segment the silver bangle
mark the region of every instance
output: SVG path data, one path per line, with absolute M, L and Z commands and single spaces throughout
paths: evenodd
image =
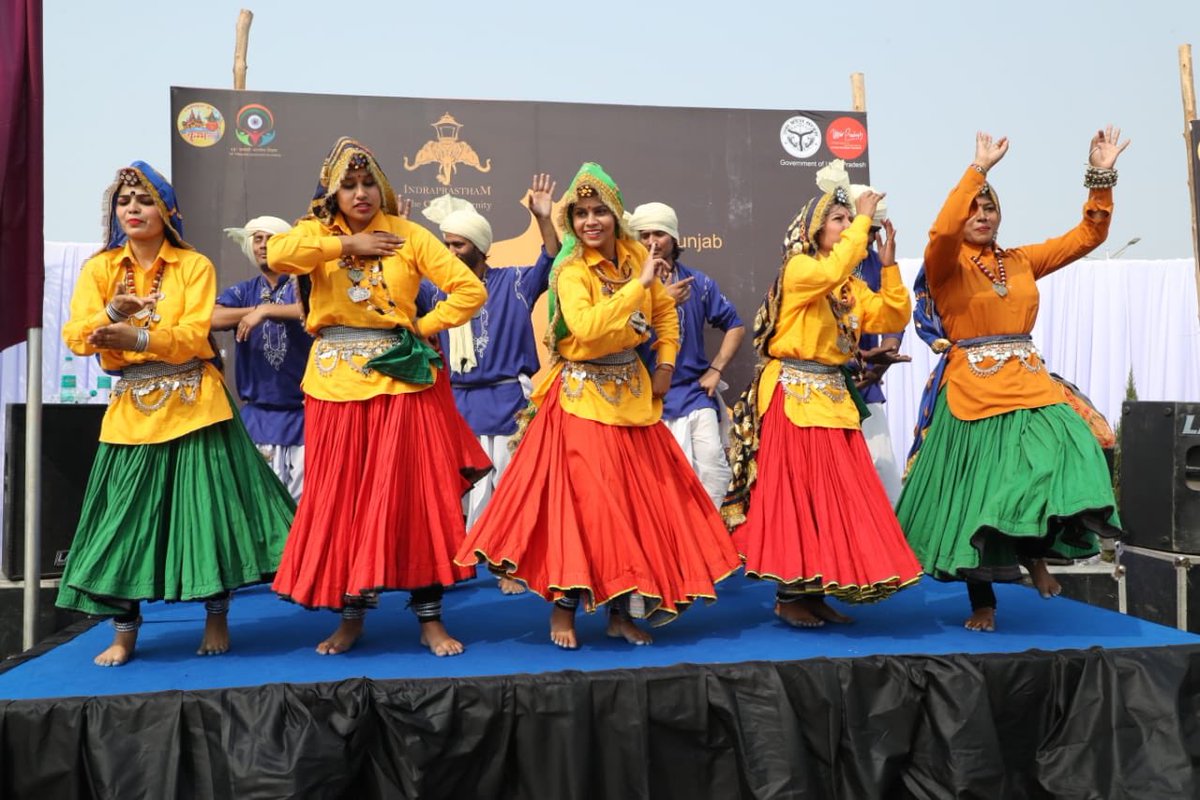
M 1116 185 L 1118 174 L 1116 169 L 1088 166 L 1085 173 L 1084 186 L 1089 189 L 1106 188 L 1111 188 Z
M 149 342 L 149 332 L 144 328 L 137 328 L 137 340 L 133 348 L 133 352 L 143 352 L 147 349 Z
M 126 321 L 129 317 L 129 315 L 123 314 L 118 310 L 111 301 L 106 305 L 105 310 L 106 314 L 113 323 L 120 323 Z

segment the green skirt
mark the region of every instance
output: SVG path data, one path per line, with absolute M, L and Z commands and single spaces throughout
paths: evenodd
M 1098 535 L 1115 538 L 1120 530 L 1109 472 L 1102 451 L 1084 421 L 1066 404 L 1018 410 L 977 421 L 963 421 L 952 416 L 943 390 L 939 394 L 927 437 L 908 473 L 896 512 L 905 535 L 926 572 L 939 580 L 1015 581 L 1021 578 L 1017 553 L 1073 559 L 1090 557 L 1098 552 Z
M 204 599 L 238 587 L 267 581 L 276 571 L 295 510 L 294 501 L 254 446 L 235 410 L 234 417 L 161 444 L 119 445 L 101 443 L 90 475 L 79 522 L 62 580 L 56 605 L 94 615 L 113 615 L 128 612 L 130 601 L 153 600 L 181 601 Z

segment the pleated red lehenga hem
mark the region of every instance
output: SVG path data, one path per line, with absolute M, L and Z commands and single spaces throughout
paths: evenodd
M 757 463 L 757 480 L 751 490 L 745 522 L 734 531 L 734 542 L 745 560 L 747 576 L 778 582 L 793 591 L 832 596 L 851 603 L 875 602 L 917 581 L 923 572 L 901 529 L 876 473 L 861 430 L 796 426 L 786 417 L 782 392 L 777 388 L 762 422 Z
M 697 600 L 715 600 L 715 584 L 735 571 L 741 563 L 719 514 L 673 438 L 661 423 L 643 427 L 608 425 L 570 415 L 558 402 L 560 387 L 556 383 L 527 430 L 494 495 L 455 558 L 460 563 L 486 562 L 492 570 L 520 581 L 533 591 L 551 602 L 571 590 L 580 590 L 588 611 L 624 595 L 640 595 L 645 605 L 642 615 L 655 625 L 667 623 Z
M 435 584 L 448 585 L 474 577 L 475 568 L 454 563 L 453 556 L 465 537 L 461 498 L 476 479 L 492 467 L 453 404 L 447 381 L 440 371 L 435 386 L 417 393 L 377 396 L 366 401 L 332 402 L 306 397 L 306 471 L 304 491 L 273 586 L 281 596 L 310 608 L 342 609 L 348 602 L 370 600 L 380 591 L 415 589 Z

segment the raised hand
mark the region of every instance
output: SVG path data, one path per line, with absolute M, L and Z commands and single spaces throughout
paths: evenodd
M 556 185 L 550 178 L 549 174 L 534 174 L 527 201 L 527 206 L 535 218 L 542 219 L 548 219 L 552 213 L 553 201 L 553 195 Z
M 393 255 L 405 242 L 405 238 L 389 232 L 368 232 L 364 231 L 353 235 L 338 237 L 342 244 L 342 255 L 361 256 L 372 256 L 387 257 Z
M 882 225 L 883 231 L 886 235 L 881 244 L 881 235 L 877 232 L 875 244 L 878 250 L 881 262 L 883 266 L 891 266 L 896 263 L 895 259 L 896 247 L 894 227 L 890 220 L 884 220 Z
M 667 262 L 658 255 L 657 245 L 652 243 L 649 248 L 647 257 L 643 265 L 641 273 L 639 276 L 639 282 L 647 289 L 663 270 L 669 269 Z
M 398 198 L 398 212 L 397 216 L 411 220 L 412 200 L 408 198 Z
M 1108 124 L 1105 129 L 1099 130 L 1091 140 L 1089 155 L 1089 164 L 1094 167 L 1105 169 L 1113 168 L 1119 155 L 1129 146 L 1131 140 L 1127 139 L 1120 143 L 1120 129 Z
M 665 284 L 665 289 L 667 293 L 674 301 L 678 306 L 689 299 L 691 291 L 691 284 L 694 280 L 694 276 L 690 276 L 681 280 Z
M 988 170 L 1001 160 L 1008 151 L 1009 143 L 1007 136 L 994 140 L 990 134 L 980 131 L 976 134 L 976 149 L 974 163 Z
M 856 214 L 873 217 L 879 202 L 885 197 L 885 193 L 880 193 L 872 191 L 864 191 L 855 202 L 855 208 Z

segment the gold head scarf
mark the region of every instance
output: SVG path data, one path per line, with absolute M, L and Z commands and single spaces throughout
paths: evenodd
M 347 172 L 353 169 L 366 169 L 373 177 L 380 188 L 382 199 L 381 208 L 387 214 L 398 215 L 398 206 L 396 196 L 386 176 L 372 152 L 365 146 L 350 137 L 341 137 L 335 143 L 322 165 L 317 186 L 310 208 L 310 215 L 330 226 L 337 215 L 336 194 Z

